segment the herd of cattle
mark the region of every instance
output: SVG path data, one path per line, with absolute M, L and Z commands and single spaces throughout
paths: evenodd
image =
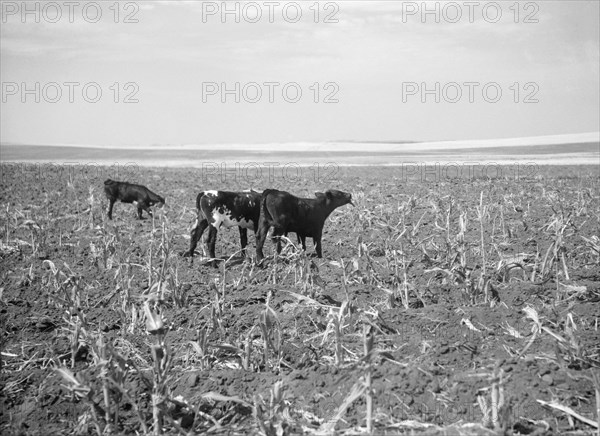
M 306 238 L 311 237 L 314 241 L 317 257 L 322 258 L 322 249 L 321 242 L 324 223 L 329 215 L 338 207 L 348 204 L 353 204 L 351 194 L 336 190 L 328 190 L 324 193 L 316 192 L 314 198 L 299 198 L 287 192 L 269 188 L 261 193 L 254 191 L 236 192 L 207 190 L 199 193 L 196 200 L 197 220 L 192 230 L 189 250 L 183 254 L 187 257 L 193 257 L 196 247 L 204 232 L 208 227 L 208 251 L 216 266 L 215 246 L 218 229 L 222 226 L 239 228 L 242 251 L 244 257 L 247 244 L 247 229 L 253 229 L 256 239 L 256 256 L 258 263 L 264 259 L 263 248 L 269 229 L 273 226 L 273 239 L 277 244 L 277 252 L 281 253 L 281 236 L 286 236 L 290 232 L 296 233 L 298 241 L 306 251 Z M 113 204 L 118 200 L 124 203 L 133 203 L 137 208 L 138 218 L 142 220 L 142 210 L 153 216 L 150 207 L 156 205 L 162 207 L 165 202 L 164 198 L 154 193 L 144 186 L 125 182 L 109 180 L 104 181 L 104 191 L 109 201 L 108 218 L 112 220 Z

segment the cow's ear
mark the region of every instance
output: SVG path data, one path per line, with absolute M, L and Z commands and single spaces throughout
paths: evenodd
M 317 199 L 321 199 L 326 198 L 326 195 L 321 192 L 315 192 L 315 196 Z

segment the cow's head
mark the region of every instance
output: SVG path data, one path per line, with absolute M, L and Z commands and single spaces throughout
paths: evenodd
M 354 205 L 352 202 L 352 194 L 337 190 L 327 190 L 324 194 L 319 192 L 315 193 L 315 196 L 326 203 L 331 205 L 336 208 L 344 205 L 349 204 Z
M 165 204 L 165 198 L 158 195 L 157 196 L 158 199 L 156 199 L 150 200 L 150 205 L 152 206 L 157 205 L 158 208 L 162 208 Z

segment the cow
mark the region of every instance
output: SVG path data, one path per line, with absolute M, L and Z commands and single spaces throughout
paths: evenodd
M 264 258 L 263 247 L 270 227 L 273 226 L 273 237 L 277 238 L 290 232 L 295 232 L 302 244 L 302 248 L 306 250 L 306 237 L 312 237 L 315 245 L 317 256 L 322 259 L 321 239 L 324 224 L 328 216 L 337 208 L 347 204 L 353 205 L 351 194 L 336 190 L 329 190 L 324 193 L 319 192 L 315 193 L 315 198 L 299 198 L 287 192 L 268 189 L 263 192 L 261 199 L 261 206 L 258 227 L 256 250 L 257 259 L 258 263 Z M 281 252 L 280 238 L 277 240 L 277 253 Z
M 108 217 L 111 221 L 114 203 L 118 200 L 124 203 L 133 203 L 137 208 L 138 219 L 143 219 L 142 214 L 143 209 L 152 217 L 150 206 L 157 204 L 161 207 L 165 204 L 165 199 L 161 196 L 151 191 L 146 187 L 141 185 L 107 179 L 104 183 L 104 191 L 109 201 Z
M 212 259 L 216 258 L 215 252 L 216 238 L 218 230 L 221 226 L 230 227 L 238 226 L 239 230 L 243 257 L 245 257 L 247 242 L 247 230 L 252 229 L 256 235 L 260 212 L 261 193 L 252 190 L 241 192 L 219 191 L 209 190 L 200 192 L 196 198 L 197 220 L 191 232 L 190 249 L 184 253 L 184 257 L 193 257 L 197 244 L 205 230 L 209 226 L 208 241 L 209 254 Z M 216 266 L 216 260 L 213 260 L 213 266 Z

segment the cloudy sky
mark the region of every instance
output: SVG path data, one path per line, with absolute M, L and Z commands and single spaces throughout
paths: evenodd
M 510 2 L 427 2 L 425 11 L 421 2 L 384 1 L 286 2 L 235 2 L 167 1 L 102 3 L 100 16 L 94 2 L 79 2 L 71 8 L 63 2 L 26 3 L 2 0 L 1 53 L 2 98 L 0 127 L 2 143 L 128 145 L 359 140 L 376 141 L 482 139 L 591 132 L 600 130 L 599 71 L 599 1 L 560 1 Z

